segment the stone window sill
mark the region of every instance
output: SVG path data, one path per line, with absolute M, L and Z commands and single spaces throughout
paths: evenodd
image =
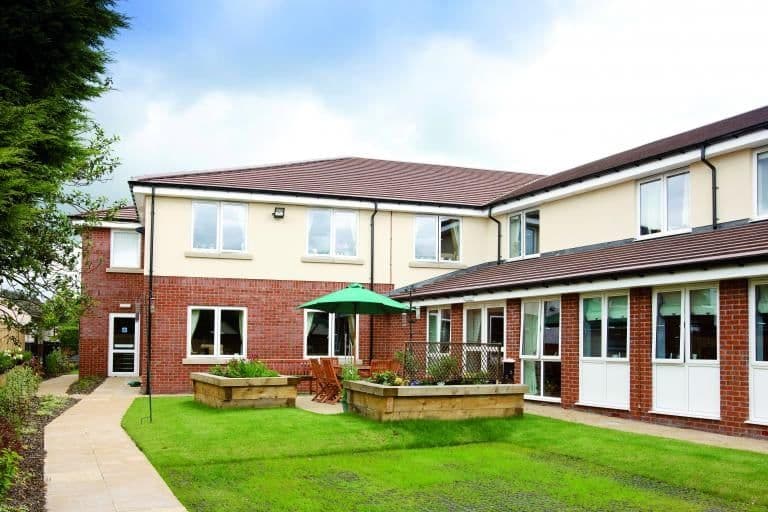
M 234 356 L 196 356 L 194 357 L 187 357 L 182 359 L 182 365 L 210 365 L 225 364 L 234 359 Z
M 310 255 L 301 257 L 301 262 L 308 263 L 319 263 L 336 264 L 359 265 L 364 265 L 364 260 L 360 258 L 330 257 L 332 256 L 320 256 Z
M 143 268 L 121 267 L 110 267 L 106 269 L 106 273 L 122 273 L 143 274 Z
M 446 262 L 424 261 L 409 261 L 409 268 L 423 268 L 446 269 L 462 269 L 468 266 L 459 262 Z
M 218 252 L 196 251 L 187 251 L 183 254 L 188 258 L 197 258 L 220 259 L 243 260 L 253 260 L 253 255 L 249 253 L 235 252 Z

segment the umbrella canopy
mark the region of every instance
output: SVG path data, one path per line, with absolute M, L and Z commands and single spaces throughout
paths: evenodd
M 408 306 L 383 295 L 374 292 L 365 288 L 360 283 L 353 283 L 343 289 L 333 292 L 298 306 L 303 309 L 313 309 L 331 313 L 352 314 L 369 314 L 373 315 L 384 314 L 402 313 L 411 310 Z

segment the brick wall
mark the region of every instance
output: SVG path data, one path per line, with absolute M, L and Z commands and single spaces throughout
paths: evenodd
M 561 296 L 561 318 L 560 322 L 561 336 L 560 352 L 561 356 L 561 402 L 563 408 L 571 408 L 579 399 L 579 321 L 579 294 L 566 294 Z
M 521 328 L 521 299 L 508 299 L 506 302 L 506 319 L 507 323 L 506 344 L 506 357 L 515 361 L 513 382 L 517 383 L 521 382 L 520 342 L 521 338 L 520 330 Z
M 749 355 L 748 284 L 746 280 L 721 281 L 719 291 L 719 324 L 721 419 L 725 430 L 741 429 L 749 416 Z
M 630 409 L 633 416 L 639 418 L 643 417 L 652 407 L 652 368 L 651 364 L 652 356 L 652 293 L 650 288 L 635 288 L 630 290 L 630 344 L 629 348 L 630 370 Z
M 92 304 L 80 321 L 80 340 L 79 347 L 81 376 L 106 375 L 108 370 L 108 334 L 110 313 L 128 313 L 137 311 L 136 305 L 143 303 L 144 278 L 143 274 L 127 273 L 107 273 L 106 269 L 109 265 L 110 249 L 110 229 L 92 229 L 82 235 L 83 249 L 81 272 L 83 291 L 93 299 Z M 131 308 L 121 308 L 120 304 L 131 304 Z

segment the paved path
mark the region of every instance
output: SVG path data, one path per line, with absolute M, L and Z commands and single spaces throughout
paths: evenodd
M 47 511 L 52 512 L 181 512 L 185 510 L 146 458 L 120 426 L 121 418 L 139 391 L 128 386 L 126 378 L 108 378 L 102 385 L 48 425 L 45 430 L 45 477 L 47 485 Z
M 333 404 L 321 403 L 312 401 L 312 394 L 298 394 L 296 401 L 296 407 L 318 414 L 339 414 L 343 412 L 342 405 L 339 403 Z
M 67 396 L 66 392 L 69 386 L 78 379 L 78 374 L 67 374 L 61 376 L 45 380 L 39 385 L 38 396 L 46 395 Z
M 571 409 L 563 409 L 558 405 L 539 404 L 526 401 L 525 406 L 525 413 L 542 416 L 594 426 L 604 428 L 673 439 L 727 448 L 751 451 L 768 454 L 768 440 L 762 440 L 724 435 L 689 429 L 654 424 L 633 420 L 612 417 L 594 413 Z

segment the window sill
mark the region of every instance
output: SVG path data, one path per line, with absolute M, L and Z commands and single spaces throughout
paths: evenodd
M 693 228 L 687 228 L 670 231 L 645 235 L 638 235 L 635 237 L 635 241 L 639 241 L 646 240 L 671 236 L 682 234 L 691 233 Z
M 561 403 L 561 398 L 551 397 L 547 397 L 535 395 L 527 395 L 523 395 L 525 400 L 544 402 L 553 403 Z
M 365 263 L 363 259 L 354 257 L 342 257 L 324 256 L 309 255 L 301 257 L 301 262 L 306 263 L 316 263 L 337 264 L 358 265 L 362 265 Z
M 123 267 L 108 267 L 106 270 L 107 273 L 124 273 L 139 274 L 143 274 L 144 272 L 143 268 Z
M 628 406 L 623 406 L 604 404 L 582 401 L 578 401 L 573 405 L 584 407 L 589 407 L 607 409 L 624 411 L 628 411 L 630 410 Z
M 720 421 L 721 419 L 719 415 L 711 415 L 692 413 L 659 410 L 655 409 L 651 409 L 648 413 L 659 415 L 663 415 L 680 417 L 702 419 L 717 421 Z
M 446 269 L 462 269 L 468 266 L 459 262 L 447 262 L 425 261 L 417 261 L 409 261 L 409 268 L 423 268 Z
M 188 258 L 198 258 L 221 259 L 244 260 L 253 260 L 253 255 L 249 253 L 235 252 L 222 252 L 190 251 L 185 251 L 184 255 Z
M 182 359 L 182 365 L 209 365 L 224 364 L 236 358 L 240 358 L 241 356 L 236 357 L 234 356 L 190 356 Z
M 750 419 L 744 422 L 744 423 L 748 425 L 752 425 L 766 427 L 768 426 L 768 420 L 762 420 Z

